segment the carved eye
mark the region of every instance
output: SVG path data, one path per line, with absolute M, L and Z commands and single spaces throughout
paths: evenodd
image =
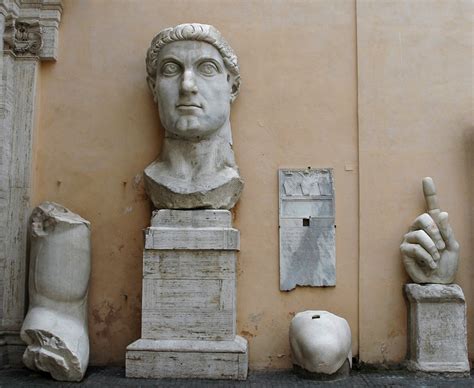
M 177 63 L 172 62 L 168 62 L 164 64 L 161 69 L 161 73 L 166 76 L 173 76 L 179 73 L 181 68 L 180 67 Z
M 199 72 L 204 75 L 207 76 L 213 76 L 219 73 L 219 69 L 216 65 L 215 63 L 208 61 L 201 63 L 198 67 Z

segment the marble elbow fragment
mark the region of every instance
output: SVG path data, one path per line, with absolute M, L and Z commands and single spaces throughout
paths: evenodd
M 31 244 L 29 282 L 29 309 L 21 329 L 21 338 L 28 345 L 23 357 L 23 362 L 30 369 L 49 372 L 54 379 L 62 381 L 80 381 L 84 377 L 89 359 L 89 342 L 87 320 L 87 297 L 91 263 L 90 254 L 90 223 L 62 206 L 51 202 L 45 202 L 33 210 L 31 218 Z

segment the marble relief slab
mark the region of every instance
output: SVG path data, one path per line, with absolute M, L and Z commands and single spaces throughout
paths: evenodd
M 335 286 L 336 282 L 335 255 L 335 211 L 333 170 L 329 168 L 323 169 L 279 169 L 279 238 L 280 260 L 280 290 L 285 291 L 293 290 L 297 286 Z

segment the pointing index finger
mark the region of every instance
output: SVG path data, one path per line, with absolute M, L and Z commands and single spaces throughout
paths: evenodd
M 428 212 L 431 214 L 432 212 L 436 213 L 440 212 L 440 209 L 436 192 L 436 188 L 433 179 L 430 177 L 425 177 L 422 182 L 424 195 L 426 201 L 427 207 Z

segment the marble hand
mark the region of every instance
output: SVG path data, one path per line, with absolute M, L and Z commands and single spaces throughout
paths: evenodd
M 405 268 L 412 280 L 417 283 L 435 283 L 448 284 L 453 282 L 458 267 L 459 251 L 459 245 L 455 238 L 451 227 L 448 220 L 448 213 L 440 210 L 437 197 L 436 190 L 433 180 L 428 177 L 423 179 L 423 189 L 424 195 L 427 205 L 427 211 L 415 219 L 408 233 L 404 235 L 403 241 L 400 247 Z

